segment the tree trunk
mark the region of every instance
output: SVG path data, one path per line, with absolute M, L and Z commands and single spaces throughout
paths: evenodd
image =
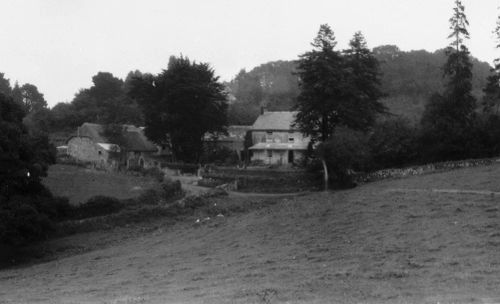
M 328 171 L 326 163 L 327 162 L 323 159 L 321 160 L 322 162 L 324 173 L 324 191 L 328 191 L 328 179 L 329 179 L 328 175 Z

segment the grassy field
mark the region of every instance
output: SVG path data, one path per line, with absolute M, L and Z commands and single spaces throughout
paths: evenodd
M 161 219 L 145 223 L 57 239 L 50 242 L 54 260 L 0 271 L 0 303 L 500 303 L 500 195 L 500 164 L 397 180 L 377 182 L 346 191 L 313 194 L 291 198 L 222 197 L 214 200 L 212 204 L 245 206 L 248 211 L 215 218 L 195 224 L 195 219 L 204 217 L 201 213 L 180 223 L 173 224 Z
M 156 182 L 148 177 L 142 177 L 102 171 L 98 171 L 75 166 L 57 164 L 50 167 L 48 172 L 48 176 L 42 181 L 55 195 L 68 197 L 71 204 L 76 204 L 85 202 L 91 197 L 97 195 L 103 195 L 115 197 L 121 199 L 131 198 L 139 195 L 143 190 L 152 186 Z

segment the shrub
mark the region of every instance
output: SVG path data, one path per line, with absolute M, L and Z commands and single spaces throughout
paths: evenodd
M 367 138 L 363 133 L 345 128 L 338 128 L 329 140 L 319 145 L 316 152 L 319 159 L 311 165 L 317 169 L 322 167 L 318 163 L 319 160 L 324 159 L 328 168 L 329 176 L 329 182 L 337 186 L 344 187 L 352 187 L 353 181 L 350 172 L 363 170 L 367 167 L 367 163 L 369 158 L 369 152 L 367 146 Z
M 52 223 L 46 215 L 38 211 L 33 205 L 22 202 L 22 197 L 18 197 L 5 206 L 5 205 L 0 208 L 0 244 L 4 244 L 17 247 L 40 239 L 45 237 L 48 232 L 52 230 Z
M 155 178 L 159 183 L 163 182 L 164 178 L 164 174 L 160 169 L 156 167 L 151 167 L 153 168 L 143 169 L 141 171 L 144 176 L 149 176 Z
M 227 165 L 229 166 L 238 164 L 239 160 L 238 156 L 236 152 L 226 147 L 222 146 L 216 146 L 216 142 L 208 144 L 210 146 L 206 148 L 201 158 L 201 163 L 212 163 L 218 165 Z
M 56 221 L 60 221 L 66 219 L 71 216 L 74 209 L 74 207 L 69 204 L 69 200 L 64 197 L 53 197 L 49 198 L 45 197 L 38 198 L 38 204 L 40 212 L 41 212 L 47 215 L 49 219 Z
M 164 199 L 169 199 L 183 193 L 181 183 L 179 180 L 173 181 L 169 180 L 169 181 L 164 182 L 160 185 L 163 191 L 162 195 Z
M 117 212 L 123 208 L 124 204 L 119 200 L 113 197 L 102 196 L 98 195 L 91 198 L 86 202 L 80 205 L 75 209 L 74 214 L 76 218 L 86 218 L 105 215 Z
M 416 129 L 412 127 L 408 121 L 400 118 L 382 121 L 376 125 L 370 137 L 368 142 L 371 155 L 371 163 L 369 169 L 374 170 L 385 168 L 400 167 L 417 162 L 417 154 L 418 146 Z
M 180 181 L 166 180 L 159 185 L 153 188 L 147 190 L 142 193 L 136 200 L 139 204 L 150 204 L 148 205 L 163 203 L 167 202 L 172 199 L 183 195 L 183 192 Z

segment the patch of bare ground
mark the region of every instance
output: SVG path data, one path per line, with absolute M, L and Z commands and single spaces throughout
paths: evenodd
M 285 198 L 220 197 L 210 202 L 222 208 L 234 208 L 225 216 L 206 219 L 207 213 L 201 210 L 183 221 L 173 224 L 164 219 L 109 230 L 81 234 L 52 241 L 51 248 L 62 247 L 61 252 L 54 254 L 55 260 L 28 266 L 0 271 L 0 303 L 287 303 L 493 303 L 500 299 L 500 207 L 499 196 L 473 193 L 426 191 L 430 189 L 451 189 L 499 192 L 500 165 L 490 167 L 472 168 L 399 180 L 385 181 L 365 185 L 352 190 Z M 88 249 L 79 253 L 63 247 L 80 246 Z

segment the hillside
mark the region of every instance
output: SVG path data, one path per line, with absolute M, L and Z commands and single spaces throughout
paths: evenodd
M 382 90 L 388 95 L 381 100 L 389 109 L 391 113 L 404 116 L 415 122 L 419 120 L 428 99 L 435 92 L 441 92 L 445 82 L 442 69 L 446 59 L 444 50 L 438 50 L 432 53 L 424 50 L 410 51 L 402 51 L 395 45 L 386 45 L 373 48 L 373 53 L 380 63 Z M 235 99 L 233 104 L 230 108 L 230 117 L 231 123 L 240 124 L 251 124 L 259 112 L 259 107 L 264 106 L 271 110 L 289 110 L 294 104 L 299 91 L 295 74 L 295 65 L 294 61 L 276 61 L 263 64 L 249 71 L 242 70 L 232 81 L 226 84 Z M 473 69 L 473 93 L 479 100 L 482 96 L 482 91 L 491 66 L 472 57 Z
M 500 163 L 489 167 L 469 168 L 450 172 L 368 184 L 351 190 L 332 193 L 317 193 L 288 199 L 238 198 L 234 197 L 214 199 L 212 203 L 221 206 L 238 204 L 242 210 L 222 218 L 211 219 L 199 225 L 194 223 L 195 217 L 174 225 L 167 219 L 53 240 L 50 244 L 54 260 L 34 265 L 0 271 L 0 303 L 283 303 L 500 303 L 500 254 L 500 225 L 499 194 Z

